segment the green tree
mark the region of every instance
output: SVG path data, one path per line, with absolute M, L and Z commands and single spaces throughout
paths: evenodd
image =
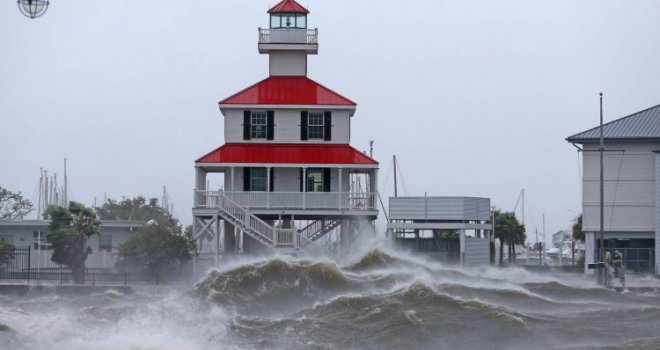
M 147 202 L 146 198 L 141 195 L 131 199 L 123 196 L 121 201 L 117 201 L 109 199 L 101 206 L 95 208 L 100 219 L 103 220 L 127 220 L 144 221 L 155 220 L 158 224 L 173 227 L 178 226 L 178 221 L 174 218 L 164 209 L 158 205 L 158 199 L 152 198 Z
M 442 239 L 459 239 L 460 237 L 458 230 L 434 230 L 433 233 L 435 238 Z
M 22 218 L 33 210 L 33 204 L 27 199 L 23 198 L 23 195 L 19 192 L 15 193 L 6 189 L 6 188 L 0 186 L 0 220 Z
M 495 218 L 495 236 L 500 242 L 500 258 L 499 265 L 503 264 L 503 251 L 505 243 L 508 247 L 508 263 L 515 263 L 515 244 L 524 244 L 526 238 L 524 225 L 521 225 L 513 212 L 501 212 L 500 210 L 496 210 L 494 214 Z
M 194 242 L 182 232 L 180 226 L 173 227 L 171 226 L 154 224 L 142 228 L 119 247 L 116 267 L 121 271 L 143 273 L 151 274 L 160 279 L 179 271 L 191 260 L 192 256 L 191 252 L 194 248 Z
M 583 217 L 582 213 L 580 215 L 575 218 L 572 227 L 572 236 L 575 241 L 579 241 L 584 242 L 585 240 L 585 235 L 582 229 Z
M 82 284 L 85 282 L 85 274 L 86 270 L 85 263 L 87 257 L 91 252 L 91 248 L 87 245 L 87 241 L 93 234 L 99 234 L 98 229 L 100 224 L 93 209 L 86 207 L 80 203 L 70 202 L 69 207 L 50 206 L 46 211 L 45 216 L 51 220 L 47 237 L 53 251 L 51 259 L 54 263 L 67 266 L 72 270 L 72 278 L 75 283 Z

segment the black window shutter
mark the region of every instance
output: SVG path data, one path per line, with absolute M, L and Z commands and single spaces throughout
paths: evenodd
M 250 140 L 251 124 L 251 111 L 244 111 L 244 121 L 243 126 L 244 130 L 243 131 L 243 139 L 246 140 Z
M 246 167 L 247 168 L 242 168 L 244 169 L 243 184 L 243 189 L 245 192 L 249 192 L 250 190 L 250 168 Z
M 273 140 L 274 138 L 274 111 L 267 111 L 267 140 Z
M 308 127 L 308 112 L 306 111 L 302 111 L 301 114 L 301 140 L 308 140 L 308 133 L 307 135 Z
M 331 169 L 329 168 L 324 168 L 323 171 L 323 186 L 324 192 L 331 192 Z
M 326 141 L 330 141 L 332 140 L 331 131 L 332 127 L 332 123 L 331 112 L 329 111 L 325 111 L 324 114 L 324 140 Z
M 303 192 L 303 187 L 305 180 L 304 182 L 303 175 L 304 175 L 303 172 L 303 168 L 300 168 L 300 192 Z
M 275 171 L 274 169 L 276 168 L 271 168 L 270 171 L 270 185 L 269 183 L 270 188 L 270 192 L 274 192 L 274 185 Z

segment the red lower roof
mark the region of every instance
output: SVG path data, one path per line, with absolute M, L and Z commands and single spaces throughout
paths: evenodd
M 263 80 L 219 102 L 220 105 L 234 104 L 245 105 L 243 104 L 288 105 L 348 105 L 355 106 L 356 103 L 327 88 L 324 86 L 304 76 L 297 77 L 289 76 L 274 76 Z
M 309 164 L 354 164 L 377 165 L 378 162 L 347 144 L 283 144 L 261 143 L 228 143 L 196 160 L 196 163 L 266 163 Z

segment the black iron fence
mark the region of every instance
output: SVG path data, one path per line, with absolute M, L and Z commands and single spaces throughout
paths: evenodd
M 30 280 L 29 271 L 30 273 L 31 247 L 16 247 L 14 248 L 4 248 L 0 249 L 0 281 L 12 278 L 15 274 L 27 271 L 28 273 L 25 277 L 28 281 Z
M 15 247 L 17 248 L 0 249 L 0 283 L 11 284 L 45 284 L 68 285 L 74 284 L 71 270 L 67 268 L 31 268 L 31 247 Z M 86 272 L 84 285 L 95 286 L 123 286 L 143 284 L 149 284 L 153 285 L 165 282 L 178 281 L 185 276 L 158 276 L 154 274 L 135 273 L 125 272 L 117 272 L 100 269 L 88 269 Z
M 626 270 L 638 273 L 651 274 L 655 272 L 655 268 L 654 264 L 655 258 L 655 253 L 654 248 L 605 248 L 604 251 L 610 253 L 610 256 L 613 256 L 615 251 L 617 250 L 623 254 L 623 264 Z M 596 256 L 598 256 L 599 249 L 596 249 Z

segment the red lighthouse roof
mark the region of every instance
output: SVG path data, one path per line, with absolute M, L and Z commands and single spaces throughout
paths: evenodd
M 308 14 L 309 12 L 307 9 L 293 0 L 283 0 L 268 11 L 268 13 L 288 12 L 297 13 L 304 13 Z
M 342 105 L 355 106 L 356 103 L 312 80 L 303 76 L 298 77 L 272 76 L 253 85 L 219 102 L 220 105 L 230 105 L 232 104 L 243 105 L 259 104 L 264 105 Z

